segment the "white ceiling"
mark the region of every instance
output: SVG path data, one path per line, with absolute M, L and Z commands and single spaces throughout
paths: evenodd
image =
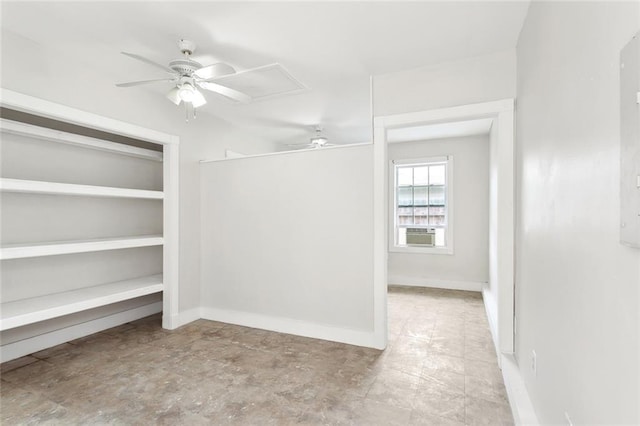
M 335 143 L 369 142 L 371 131 L 369 76 L 392 72 L 514 48 L 528 8 L 528 1 L 484 2 L 273 2 L 51 2 L 2 2 L 2 28 L 32 40 L 49 49 L 71 51 L 81 61 L 113 78 L 113 83 L 164 77 L 160 71 L 118 53 L 122 51 L 137 53 L 164 64 L 180 55 L 175 43 L 181 38 L 192 39 L 199 45 L 194 58 L 204 64 L 223 61 L 240 70 L 278 62 L 290 71 L 292 75 L 311 89 L 305 93 L 261 101 L 246 105 L 235 104 L 207 92 L 208 103 L 200 111 L 213 114 L 282 144 L 306 142 L 315 124 L 322 124 L 329 139 Z M 161 96 L 169 89 L 163 82 L 152 85 L 121 90 L 146 90 L 158 93 L 158 102 L 169 102 Z

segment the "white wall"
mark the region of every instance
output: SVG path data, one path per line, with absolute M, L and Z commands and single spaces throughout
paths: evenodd
M 517 147 L 518 176 L 517 255 L 517 358 L 540 421 L 546 424 L 566 424 L 565 411 L 575 424 L 640 424 L 639 327 L 640 251 L 619 244 L 620 106 L 619 56 L 621 49 L 640 28 L 640 3 L 633 2 L 532 2 L 518 45 L 518 78 Z M 537 377 L 530 370 L 530 355 L 533 349 L 537 354 Z
M 448 107 L 511 98 L 515 98 L 516 88 L 516 61 L 515 48 L 501 52 L 467 59 L 377 76 L 374 77 L 373 93 L 374 115 L 380 116 Z
M 400 284 L 432 286 L 449 286 L 453 288 L 475 289 L 479 291 L 483 283 L 487 282 L 489 277 L 488 266 L 489 183 L 489 139 L 487 135 L 389 144 L 388 151 L 389 160 L 395 160 L 453 155 L 453 207 L 454 255 L 389 252 L 388 272 L 390 284 Z M 392 217 L 389 226 L 393 228 Z
M 357 146 L 274 154 L 260 157 L 246 157 L 202 164 L 202 301 L 204 317 L 256 327 L 369 346 L 373 344 L 373 324 L 372 149 L 371 145 Z

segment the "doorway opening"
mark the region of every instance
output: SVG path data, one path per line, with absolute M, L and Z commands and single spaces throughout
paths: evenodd
M 514 199 L 515 160 L 514 155 L 514 99 L 507 99 L 498 101 L 440 109 L 378 117 L 374 118 L 374 330 L 377 347 L 384 348 L 387 344 L 387 316 L 388 258 L 391 230 L 389 224 L 390 210 L 389 198 L 396 196 L 390 188 L 389 144 L 402 140 L 424 140 L 426 134 L 439 135 L 470 131 L 475 128 L 489 125 L 489 281 L 481 288 L 484 305 L 497 354 L 512 354 L 514 350 Z

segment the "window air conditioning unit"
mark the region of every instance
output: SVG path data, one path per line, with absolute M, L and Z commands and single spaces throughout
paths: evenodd
M 407 228 L 406 233 L 406 241 L 407 245 L 435 246 L 435 228 Z

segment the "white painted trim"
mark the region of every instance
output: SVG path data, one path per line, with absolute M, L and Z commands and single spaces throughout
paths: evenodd
M 144 277 L 105 284 L 31 298 L 2 303 L 0 306 L 1 310 L 0 330 L 5 330 L 74 313 L 155 293 L 162 292 L 163 288 L 162 281 L 162 275 Z
M 103 140 L 82 135 L 74 134 L 20 122 L 13 121 L 5 119 L 0 119 L 0 129 L 3 133 L 7 133 L 60 143 L 80 146 L 97 150 L 111 152 L 156 161 L 162 161 L 163 157 L 162 152 L 155 151 L 151 150 Z
M 349 329 L 297 320 L 289 318 L 276 317 L 267 315 L 229 310 L 203 307 L 201 311 L 203 319 L 233 324 L 248 327 L 290 334 L 366 347 L 375 347 L 374 333 L 369 331 Z
M 175 143 L 164 145 L 163 190 L 164 194 L 163 211 L 163 236 L 164 240 L 163 255 L 163 271 L 164 281 L 163 306 L 164 313 L 163 320 L 163 327 L 170 330 L 179 326 L 173 322 L 175 317 L 179 312 L 179 267 L 180 249 L 179 230 L 180 226 L 179 199 L 179 169 L 180 165 L 179 158 L 179 145 Z
M 397 166 L 419 166 L 425 164 L 434 164 L 447 163 L 451 156 L 435 156 L 433 157 L 412 158 L 394 159 L 390 160 L 390 164 Z
M 388 263 L 388 214 L 389 196 L 387 188 L 388 178 L 386 131 L 380 120 L 374 118 L 373 170 L 373 203 L 372 207 L 373 217 L 373 281 L 374 303 L 374 322 L 375 348 L 382 349 L 386 348 L 388 341 L 387 329 L 388 325 L 387 316 L 387 285 Z
M 434 124 L 442 122 L 460 121 L 471 119 L 492 117 L 503 111 L 513 111 L 514 103 L 514 99 L 506 99 L 496 101 L 472 104 L 439 109 L 376 117 L 377 124 L 386 129 L 402 127 L 408 127 L 427 124 Z
M 433 288 L 481 292 L 484 282 L 464 281 L 445 280 L 399 275 L 390 275 L 388 278 L 388 285 L 395 285 L 419 287 Z
M 8 361 L 79 338 L 86 336 L 129 322 L 155 314 L 162 311 L 162 302 L 156 302 L 151 304 L 128 310 L 104 317 L 81 323 L 68 327 L 8 344 L 0 347 L 0 362 L 4 362 Z
M 491 297 L 491 293 L 489 290 L 488 283 L 483 283 L 482 289 L 483 303 L 494 345 L 494 347 L 499 365 L 501 362 L 501 354 L 498 345 L 499 340 L 498 335 L 498 330 L 496 321 L 498 317 L 496 301 Z
M 163 245 L 163 237 L 159 235 L 144 236 L 125 238 L 114 238 L 68 241 L 51 243 L 23 244 L 18 244 L 8 245 L 0 248 L 0 259 L 3 260 L 23 258 L 56 255 L 102 251 L 118 249 Z
M 225 149 L 225 158 L 227 159 L 232 158 L 236 158 L 245 157 L 246 155 L 246 154 L 234 151 L 229 149 Z
M 177 315 L 175 315 L 171 322 L 175 327 L 174 328 L 182 327 L 182 326 L 202 318 L 201 312 L 201 308 L 197 307 L 181 312 Z
M 0 88 L 0 103 L 4 107 L 44 117 L 111 133 L 160 144 L 174 144 L 179 143 L 178 137 L 122 121 L 109 118 L 53 102 L 16 92 L 8 89 Z
M 163 199 L 165 194 L 161 191 L 157 191 L 112 187 L 73 184 L 53 182 L 3 178 L 0 178 L 0 191 L 9 192 L 66 195 L 74 195 L 100 197 L 112 197 L 129 198 L 152 199 Z
M 374 304 L 374 321 L 379 327 L 383 317 L 386 322 L 386 312 L 375 295 L 384 290 L 384 296 L 379 296 L 386 306 L 386 270 L 388 243 L 388 224 L 384 215 L 388 214 L 388 204 L 375 202 L 377 196 L 381 198 L 388 197 L 388 179 L 381 179 L 388 169 L 387 148 L 387 129 L 397 128 L 482 118 L 493 118 L 498 126 L 498 249 L 498 277 L 497 281 L 498 291 L 497 309 L 495 321 L 497 325 L 497 346 L 501 353 L 514 353 L 514 224 L 515 212 L 514 173 L 515 169 L 514 142 L 514 99 L 505 99 L 490 102 L 417 112 L 378 117 L 374 117 Z
M 501 363 L 502 373 L 509 401 L 516 425 L 521 425 L 534 426 L 540 424 L 533 405 L 518 366 L 512 355 L 503 355 Z
M 450 245 L 446 247 L 431 247 L 409 246 L 397 246 L 391 245 L 388 251 L 391 253 L 419 254 L 440 255 L 454 255 L 453 247 Z M 391 236 L 396 236 L 391 234 L 389 239 L 391 242 Z
M 200 163 L 220 162 L 229 161 L 243 160 L 247 159 L 264 157 L 275 156 L 304 153 L 307 152 L 321 152 L 329 150 L 341 149 L 373 145 L 370 143 L 356 143 L 352 144 L 340 145 L 332 146 L 328 146 L 321 148 L 313 148 L 296 150 L 284 151 L 273 152 L 261 154 L 243 155 L 244 156 L 225 158 L 200 160 Z
M 498 238 L 497 242 L 498 256 L 498 283 L 497 318 L 498 340 L 497 344 L 502 354 L 513 354 L 515 350 L 514 327 L 514 320 L 515 308 L 514 304 L 515 266 L 515 153 L 514 111 L 512 103 L 510 109 L 505 109 L 498 114 L 498 184 L 497 188 L 498 202 Z

